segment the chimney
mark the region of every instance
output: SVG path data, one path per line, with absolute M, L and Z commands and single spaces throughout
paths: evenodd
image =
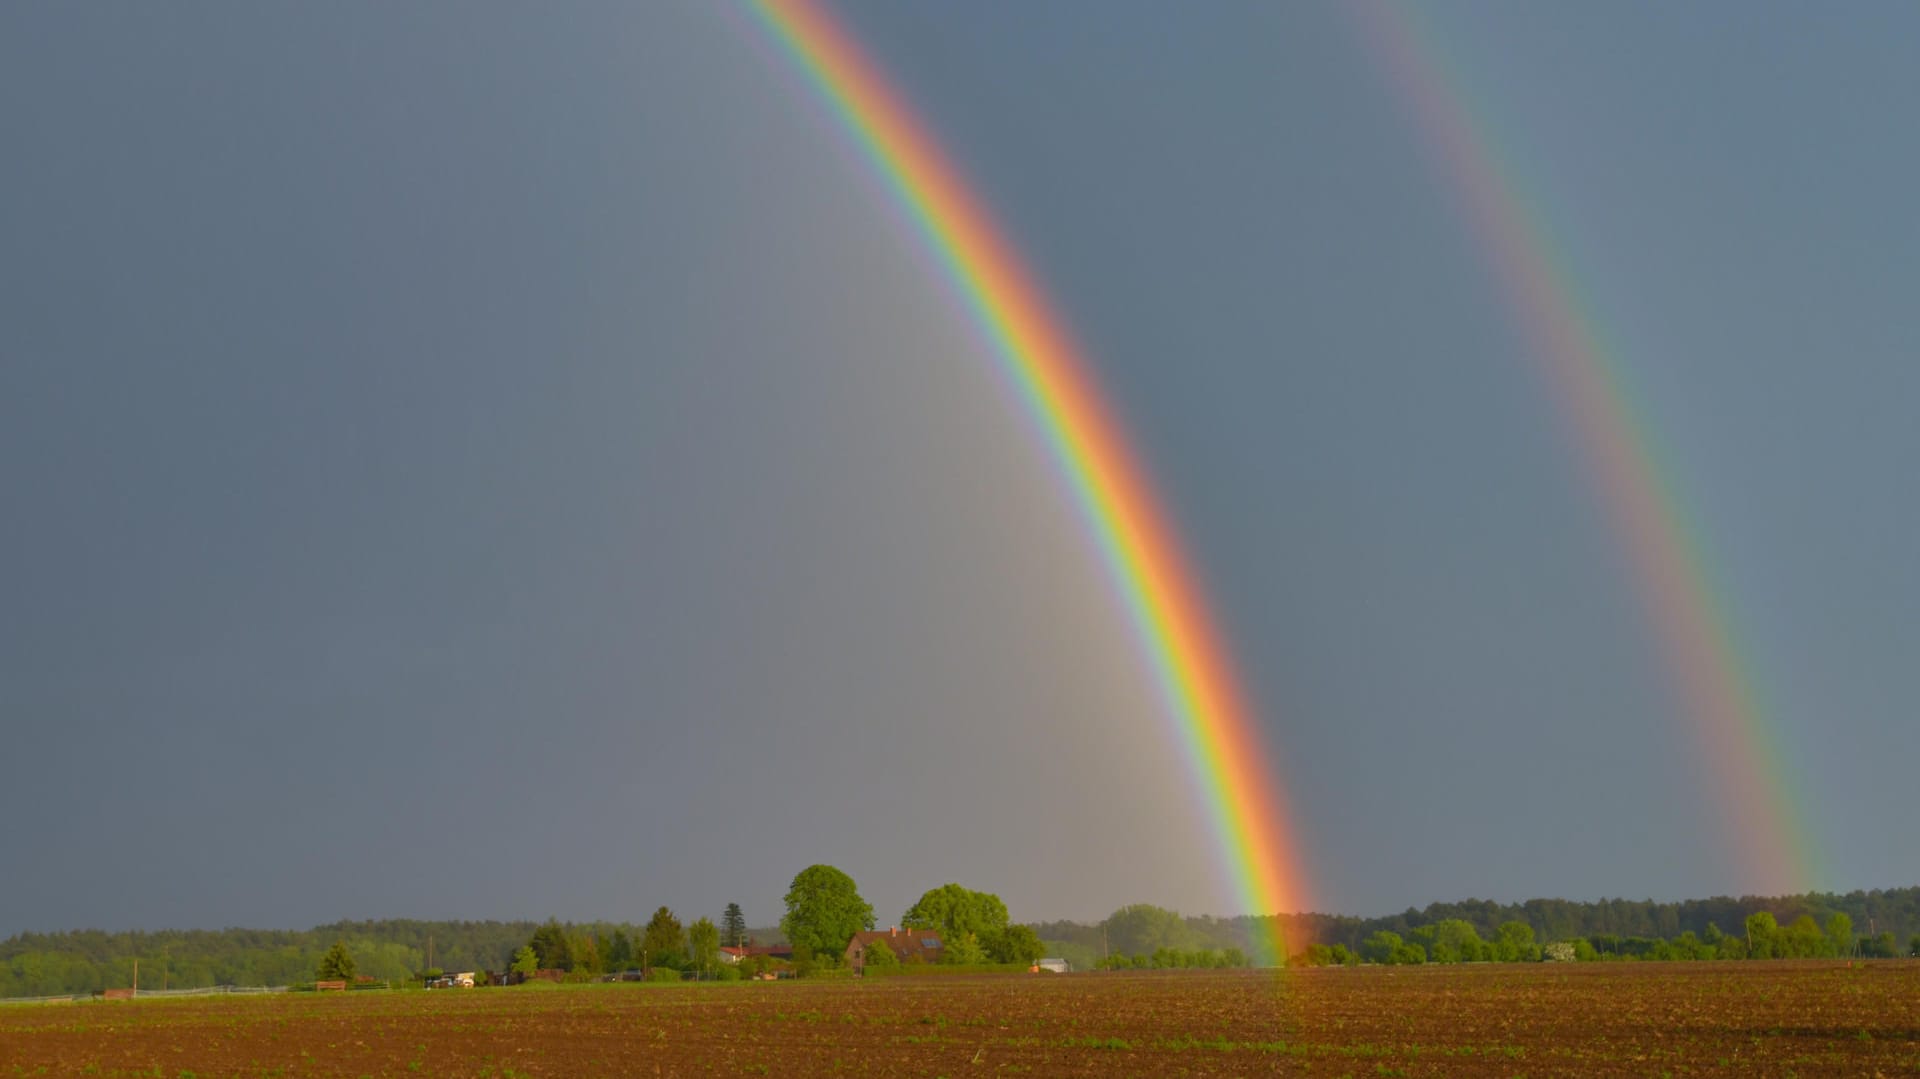
M 897 927 L 890 926 L 890 936 L 894 936 L 897 937 L 898 930 Z

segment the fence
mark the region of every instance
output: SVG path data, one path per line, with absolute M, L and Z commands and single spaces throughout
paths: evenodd
M 225 986 L 173 989 L 140 989 L 134 996 L 139 999 L 163 997 L 167 998 L 221 995 L 251 995 L 288 992 L 290 986 Z M 0 1005 L 17 1004 L 47 1004 L 85 1002 L 104 997 L 104 991 L 99 994 L 87 992 L 41 996 L 0 998 Z
M 227 985 L 207 987 L 155 990 L 142 988 L 136 994 L 138 998 L 157 997 L 185 997 L 215 995 L 246 995 L 287 992 L 290 986 L 240 986 Z

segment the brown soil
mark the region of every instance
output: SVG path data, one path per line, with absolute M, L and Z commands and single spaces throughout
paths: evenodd
M 1865 963 L 1592 964 L 1254 972 L 1183 972 L 876 979 L 867 982 L 673 986 L 628 985 L 148 1000 L 0 1007 L 0 1075 L 216 1076 L 969 1075 L 1707 1075 L 1920 1074 L 1920 961 Z

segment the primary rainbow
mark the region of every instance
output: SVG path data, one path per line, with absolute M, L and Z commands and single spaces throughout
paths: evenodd
M 986 210 L 926 129 L 849 34 L 815 0 L 754 0 L 750 8 L 821 97 L 902 208 L 1032 414 L 1122 597 L 1208 808 L 1224 862 L 1248 914 L 1264 915 L 1301 910 L 1304 894 L 1293 842 L 1260 733 L 1196 584 L 1161 508 L 1068 332 Z M 1270 958 L 1275 942 L 1262 941 Z
M 1637 414 L 1618 357 L 1581 301 L 1576 281 L 1545 228 L 1531 214 L 1516 171 L 1498 151 L 1457 79 L 1448 77 L 1441 51 L 1407 5 L 1374 0 L 1347 5 L 1360 16 L 1364 37 L 1390 74 L 1432 156 L 1447 177 L 1469 225 L 1484 249 L 1527 344 L 1568 421 L 1606 512 L 1630 559 L 1637 588 L 1670 666 L 1748 886 L 1771 895 L 1802 891 L 1816 881 L 1813 858 L 1793 806 L 1773 732 L 1740 656 L 1697 537 L 1667 475 L 1650 432 Z

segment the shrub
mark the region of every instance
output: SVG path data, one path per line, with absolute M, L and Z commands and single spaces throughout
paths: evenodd
M 1402 938 L 1396 933 L 1386 930 L 1380 930 L 1369 936 L 1362 946 L 1362 954 L 1366 960 L 1379 964 L 1391 964 L 1395 962 L 1395 953 L 1403 944 Z
M 949 941 L 942 962 L 954 965 L 972 966 L 986 963 L 988 958 L 975 933 L 968 932 L 960 935 L 955 939 Z
M 883 940 L 874 940 L 866 947 L 865 968 L 873 970 L 887 970 L 899 966 L 899 960 L 889 945 Z

